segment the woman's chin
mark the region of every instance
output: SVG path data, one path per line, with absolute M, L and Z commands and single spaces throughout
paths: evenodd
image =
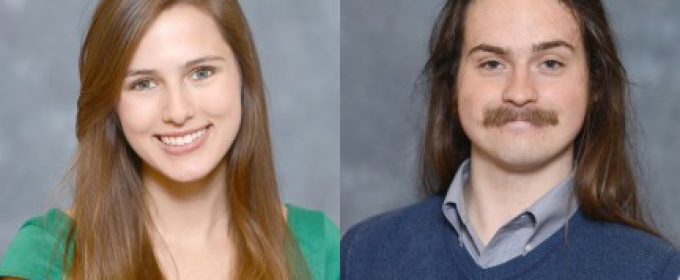
M 213 169 L 205 168 L 200 169 L 196 168 L 188 169 L 183 169 L 175 167 L 173 168 L 162 168 L 159 170 L 155 170 L 151 168 L 146 172 L 147 174 L 142 176 L 147 180 L 152 180 L 157 182 L 161 185 L 183 185 L 195 183 L 208 180 L 208 177 L 211 176 Z
M 168 180 L 177 183 L 182 184 L 186 184 L 198 182 L 203 180 L 207 178 L 211 170 L 190 170 L 182 172 L 177 172 L 177 170 L 172 170 L 168 172 L 163 172 L 164 177 Z
M 225 172 L 218 172 L 220 171 L 224 171 L 224 160 L 215 164 L 208 164 L 196 162 L 192 164 L 174 165 L 160 165 L 156 167 L 149 165 L 143 166 L 142 171 L 144 173 L 145 180 L 154 180 L 162 185 L 171 184 L 177 184 L 181 185 L 204 182 L 206 183 L 216 176 L 224 178 L 225 174 L 217 174 Z

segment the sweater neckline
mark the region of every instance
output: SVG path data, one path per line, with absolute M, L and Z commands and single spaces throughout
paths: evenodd
M 581 223 L 584 218 L 580 208 L 569 220 L 568 222 L 535 248 L 526 254 L 518 256 L 503 263 L 489 268 L 483 268 L 477 264 L 467 251 L 463 244 L 458 241 L 458 234 L 452 227 L 447 229 L 456 237 L 454 238 L 450 235 L 445 236 L 447 247 L 455 262 L 469 278 L 476 279 L 484 279 L 496 276 L 501 275 L 505 278 L 512 278 L 538 265 L 540 261 L 552 254 L 557 253 L 558 246 L 565 243 L 565 230 L 569 227 L 573 227 L 573 224 Z

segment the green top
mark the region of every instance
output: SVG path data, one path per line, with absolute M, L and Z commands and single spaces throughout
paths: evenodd
M 46 279 L 48 274 L 50 279 L 62 279 L 62 258 L 64 251 L 64 244 L 56 244 L 64 238 L 60 235 L 71 225 L 71 218 L 59 209 L 52 209 L 44 215 L 32 218 L 25 222 L 9 246 L 0 266 L 0 276 L 9 276 L 30 279 Z M 314 280 L 340 280 L 340 273 L 339 230 L 323 213 L 309 210 L 287 204 L 288 225 L 296 238 Z

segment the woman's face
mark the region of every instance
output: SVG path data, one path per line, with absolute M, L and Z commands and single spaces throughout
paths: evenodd
M 176 5 L 163 12 L 152 24 L 142 39 L 128 68 L 121 92 L 117 110 L 125 137 L 131 146 L 142 160 L 145 168 L 151 168 L 175 182 L 192 182 L 202 179 L 219 165 L 224 165 L 222 161 L 237 135 L 241 120 L 241 96 L 242 82 L 238 63 L 231 49 L 221 35 L 216 22 L 207 14 L 196 8 L 186 5 Z

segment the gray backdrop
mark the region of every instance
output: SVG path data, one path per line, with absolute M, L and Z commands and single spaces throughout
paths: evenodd
M 341 226 L 343 231 L 359 221 L 376 214 L 416 202 L 416 168 L 415 164 L 423 105 L 422 88 L 415 83 L 426 60 L 427 44 L 433 23 L 444 1 L 440 0 L 341 0 L 341 82 L 342 86 L 341 111 L 341 181 Z M 657 223 L 671 240 L 680 241 L 680 146 L 680 127 L 677 123 L 680 118 L 680 51 L 676 48 L 680 38 L 680 1 L 674 0 L 641 1 L 637 0 L 607 0 L 606 3 L 614 29 L 618 36 L 624 62 L 635 85 L 632 89 L 640 127 L 637 139 L 644 171 L 644 180 L 649 186 L 649 199 Z
M 7 246 L 24 220 L 42 213 L 68 195 L 55 192 L 75 146 L 75 117 L 79 83 L 77 63 L 80 45 L 88 26 L 95 5 L 93 0 L 28 1 L 24 0 L 0 0 L 0 130 L 4 131 L 0 141 L 0 255 L 4 255 Z M 339 40 L 340 24 L 338 0 L 247 0 L 241 1 L 255 37 L 270 98 L 269 109 L 275 157 L 281 190 L 285 201 L 306 207 L 321 210 L 330 216 L 337 224 L 340 220 L 339 190 L 340 180 L 340 121 Z

